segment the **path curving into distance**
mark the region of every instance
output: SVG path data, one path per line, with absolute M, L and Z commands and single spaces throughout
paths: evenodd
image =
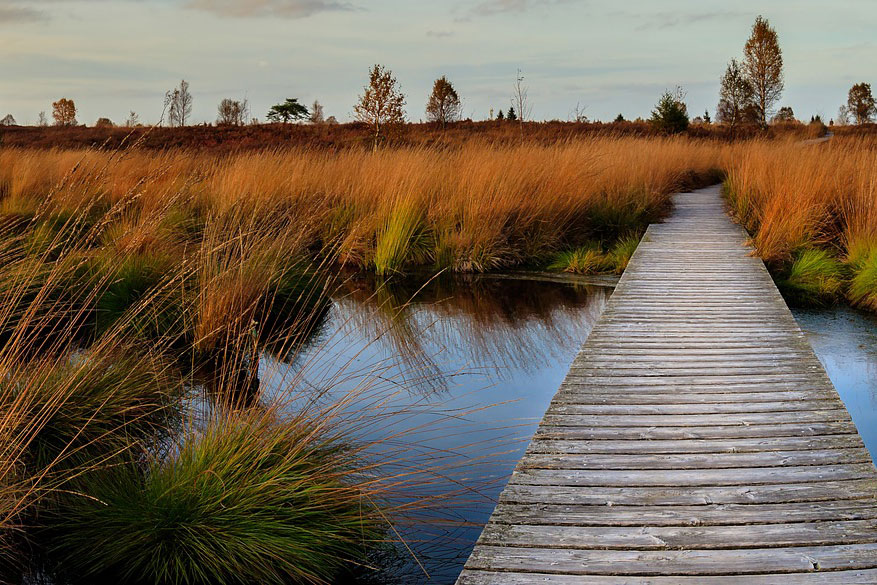
M 561 585 L 676 584 L 806 584 L 877 583 L 877 472 L 840 398 L 760 260 L 750 254 L 744 231 L 727 217 L 719 186 L 675 196 L 675 212 L 663 223 L 650 226 L 601 317 L 579 353 L 504 491 L 457 583 L 463 585 L 552 583 Z

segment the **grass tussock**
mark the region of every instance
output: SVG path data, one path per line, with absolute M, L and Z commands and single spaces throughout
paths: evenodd
M 824 250 L 818 249 L 803 249 L 795 258 L 785 271 L 780 274 L 777 280 L 777 285 L 786 298 L 798 304 L 829 304 L 836 300 L 844 284 L 844 273 L 842 264 Z
M 61 574 L 76 583 L 250 583 L 331 582 L 367 560 L 368 549 L 384 537 L 381 518 L 364 492 L 351 486 L 358 464 L 356 452 L 318 431 L 313 423 L 303 419 L 278 420 L 274 412 L 253 412 L 210 421 L 203 429 L 183 435 L 181 444 L 163 457 L 152 457 L 145 474 L 133 463 L 117 466 L 88 475 L 79 488 L 92 498 L 68 496 L 55 522 L 50 522 L 49 551 Z

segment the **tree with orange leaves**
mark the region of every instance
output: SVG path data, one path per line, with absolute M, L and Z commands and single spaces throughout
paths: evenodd
M 62 98 L 52 104 L 53 110 L 52 114 L 57 126 L 72 126 L 77 124 L 76 117 L 76 107 L 73 100 L 65 98 Z

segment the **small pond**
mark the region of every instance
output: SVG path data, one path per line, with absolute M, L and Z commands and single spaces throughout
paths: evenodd
M 305 348 L 287 364 L 264 358 L 260 368 L 267 392 L 291 383 L 300 388 L 312 388 L 328 402 L 353 393 L 350 409 L 379 413 L 377 424 L 363 424 L 357 432 L 364 439 L 391 437 L 389 444 L 406 449 L 435 466 L 430 480 L 417 490 L 439 496 L 440 505 L 424 511 L 400 531 L 418 559 L 412 563 L 410 553 L 393 563 L 393 573 L 404 583 L 453 583 L 491 512 L 497 498 L 582 343 L 600 315 L 612 291 L 611 282 L 601 284 L 557 278 L 534 279 L 503 276 L 445 276 L 428 282 L 353 280 L 343 283 L 332 296 L 331 309 Z M 872 455 L 877 451 L 877 320 L 847 308 L 793 311 L 850 411 Z

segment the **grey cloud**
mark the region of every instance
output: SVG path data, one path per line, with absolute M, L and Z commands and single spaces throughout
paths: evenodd
M 659 29 L 668 29 L 683 26 L 692 25 L 704 22 L 751 17 L 750 12 L 738 11 L 711 11 L 707 12 L 684 13 L 676 12 L 661 12 L 649 14 L 641 14 L 640 16 L 648 21 L 637 27 L 639 31 Z
M 455 35 L 455 33 L 450 31 L 445 31 L 429 30 L 426 34 L 427 36 L 437 38 L 444 38 L 451 37 Z
M 346 1 L 328 0 L 188 0 L 185 5 L 189 8 L 213 13 L 220 16 L 229 17 L 249 17 L 270 16 L 288 18 L 304 18 L 321 12 L 332 11 L 347 11 L 355 9 L 353 5 Z
M 469 11 L 470 15 L 479 16 L 488 16 L 505 13 L 521 13 L 542 6 L 548 6 L 569 3 L 577 0 L 481 0 L 474 5 Z
M 8 5 L 0 2 L 0 24 L 17 23 L 42 21 L 47 19 L 47 15 L 40 11 L 27 7 L 15 5 Z

